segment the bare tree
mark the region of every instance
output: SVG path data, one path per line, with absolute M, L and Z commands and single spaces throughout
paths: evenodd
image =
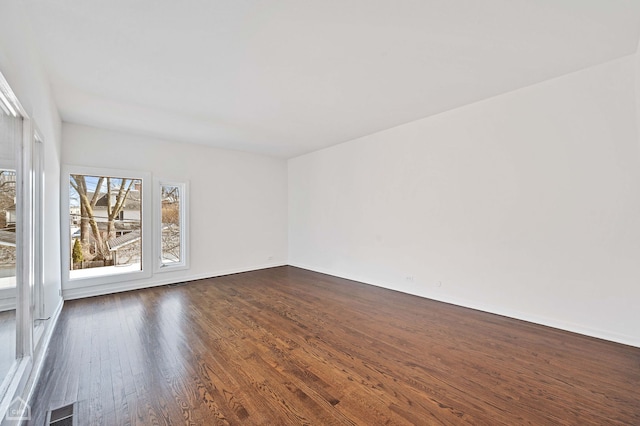
M 98 252 L 100 257 L 104 258 L 104 245 L 102 237 L 98 227 L 97 221 L 95 220 L 94 209 L 100 197 L 100 193 L 104 178 L 100 177 L 90 199 L 85 176 L 83 175 L 71 175 L 70 183 L 77 193 L 80 201 L 80 233 L 82 245 L 85 247 L 90 243 L 90 233 L 96 242 Z
M 97 253 L 95 259 L 100 260 L 106 260 L 111 259 L 111 254 L 106 244 L 107 240 L 115 237 L 115 220 L 123 209 L 126 201 L 134 184 L 135 179 L 118 179 L 119 185 L 114 197 L 114 188 L 112 186 L 112 178 L 108 177 L 98 177 L 93 193 L 87 185 L 86 176 L 82 175 L 71 175 L 70 183 L 73 188 L 78 194 L 80 202 L 80 211 L 81 215 L 80 232 L 82 245 L 86 247 L 90 242 L 90 236 L 95 240 Z M 99 200 L 106 196 L 107 212 L 107 228 L 106 233 L 104 237 L 99 228 L 94 211 Z M 106 194 L 102 192 L 105 181 L 106 179 Z
M 112 195 L 111 178 L 107 176 L 107 212 L 108 216 L 107 229 L 107 238 L 110 239 L 115 237 L 115 228 L 114 224 L 115 220 L 123 209 L 126 201 L 134 184 L 134 179 L 121 179 L 117 194 L 115 198 L 115 202 L 112 206 Z
M 16 187 L 16 173 L 12 170 L 0 170 L 0 212 L 6 214 L 7 211 L 15 207 Z M 2 217 L 0 219 L 6 228 L 6 218 Z

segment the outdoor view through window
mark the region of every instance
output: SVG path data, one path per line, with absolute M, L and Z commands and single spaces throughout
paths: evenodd
M 161 264 L 164 266 L 174 265 L 182 262 L 181 237 L 181 223 L 182 218 L 180 217 L 181 187 L 172 185 L 161 185 L 161 198 L 162 202 L 161 209 L 162 221 L 161 240 Z
M 70 178 L 69 218 L 70 222 L 70 279 L 87 278 L 142 270 L 142 181 L 138 179 L 102 176 L 95 176 L 72 174 Z
M 16 284 L 16 172 L 13 170 L 4 170 L 0 169 L 0 289 L 13 288 Z

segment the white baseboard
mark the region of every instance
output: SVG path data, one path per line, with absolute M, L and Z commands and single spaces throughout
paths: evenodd
M 34 358 L 34 362 L 32 371 L 28 381 L 24 399 L 30 403 L 35 392 L 36 386 L 39 380 L 46 357 L 46 354 L 51 341 L 52 336 L 62 311 L 64 300 L 60 298 L 60 302 L 51 316 L 47 321 L 42 335 L 36 347 Z
M 70 300 L 96 296 L 140 289 L 198 280 L 240 273 L 253 271 L 275 267 L 286 266 L 286 263 L 278 262 L 280 263 L 270 263 L 234 269 L 216 271 L 197 275 L 190 275 L 160 279 L 142 280 L 83 287 L 68 289 L 63 289 L 62 293 L 65 300 Z
M 606 330 L 595 329 L 578 324 L 567 322 L 523 312 L 507 309 L 503 307 L 491 306 L 469 300 L 447 297 L 439 297 L 435 295 L 426 296 L 419 294 L 404 292 L 412 295 L 455 305 L 528 322 L 549 327 L 609 341 L 635 347 L 640 347 L 640 338 L 616 333 Z M 328 269 L 314 267 L 314 266 L 294 262 L 288 265 L 300 268 L 362 283 L 388 289 L 395 291 L 400 291 L 378 283 L 373 282 L 357 277 L 337 273 Z
M 7 391 L 3 403 L 8 404 L 7 407 L 0 407 L 0 419 L 3 419 L 7 413 L 6 409 L 18 398 L 22 401 L 28 402 L 23 406 L 24 412 L 15 417 L 24 419 L 20 420 L 6 420 L 12 424 L 23 424 L 27 419 L 25 415 L 27 409 L 30 409 L 31 400 L 35 391 L 44 363 L 45 358 L 51 339 L 54 330 L 62 310 L 63 303 L 62 298 L 59 304 L 55 311 L 49 319 L 46 325 L 40 340 L 34 352 L 34 356 L 21 360 L 17 365 L 17 370 L 14 374 L 15 378 L 11 386 Z

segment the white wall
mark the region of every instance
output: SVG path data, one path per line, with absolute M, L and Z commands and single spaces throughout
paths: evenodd
M 45 153 L 45 208 L 44 241 L 45 246 L 44 291 L 45 316 L 51 316 L 62 300 L 59 294 L 60 286 L 60 274 L 59 199 L 61 122 L 49 88 L 48 77 L 44 72 L 30 38 L 29 23 L 24 12 L 22 2 L 3 1 L 0 10 L 0 69 L 28 114 L 35 122 L 44 139 Z
M 635 103 L 636 59 L 634 55 L 290 160 L 289 165 L 289 264 L 374 284 L 396 290 L 639 346 L 640 342 L 640 165 Z
M 287 260 L 287 166 L 285 160 L 234 151 L 216 149 L 199 145 L 171 142 L 65 123 L 63 127 L 63 149 L 62 158 L 64 164 L 151 172 L 155 177 L 190 182 L 190 269 L 185 271 L 161 272 L 149 279 L 91 288 L 82 291 L 63 289 L 65 299 L 108 292 L 114 289 L 122 290 L 201 278 L 286 264 Z
M 54 326 L 56 315 L 62 307 L 60 266 L 59 199 L 60 185 L 61 121 L 51 94 L 47 76 L 44 72 L 30 37 L 29 22 L 23 10 L 23 1 L 2 1 L 0 5 L 0 70 L 16 95 L 29 116 L 34 121 L 44 140 L 45 193 L 43 234 L 44 248 L 43 295 L 44 317 L 50 317 L 49 321 L 44 322 L 45 327 L 28 367 L 24 361 L 18 365 L 18 369 L 2 402 L 6 404 L 16 396 L 27 399 L 34 388 Z M 1 405 L 0 410 L 1 423 L 7 405 Z

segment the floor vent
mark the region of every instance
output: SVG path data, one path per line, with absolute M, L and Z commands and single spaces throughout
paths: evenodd
M 47 426 L 77 426 L 77 422 L 74 415 L 76 411 L 76 403 L 68 405 L 52 410 L 47 413 L 47 420 L 45 424 Z

